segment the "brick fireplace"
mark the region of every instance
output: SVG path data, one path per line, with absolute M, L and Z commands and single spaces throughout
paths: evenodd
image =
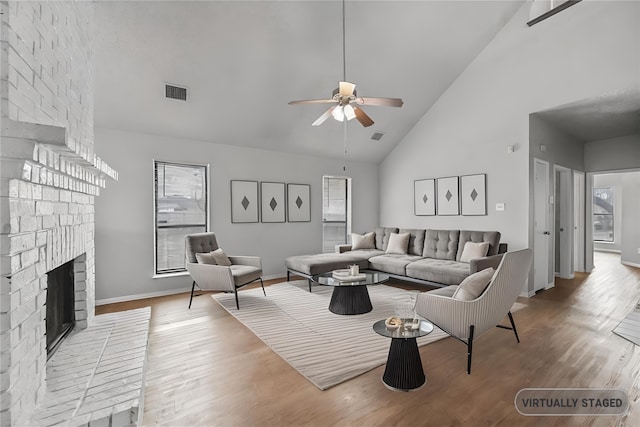
M 90 326 L 94 320 L 95 296 L 95 236 L 94 215 L 95 199 L 108 181 L 117 180 L 117 173 L 94 154 L 93 127 L 93 63 L 92 59 L 93 3 L 80 1 L 56 2 L 0 1 L 0 185 L 0 388 L 1 394 L 0 425 L 25 425 L 46 394 L 47 360 L 45 327 L 47 287 L 47 273 L 67 262 L 74 261 L 75 327 L 79 331 Z

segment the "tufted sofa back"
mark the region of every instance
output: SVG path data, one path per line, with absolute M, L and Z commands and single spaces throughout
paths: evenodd
M 200 233 L 188 235 L 185 237 L 186 249 L 186 258 L 187 262 L 196 263 L 197 261 L 195 255 L 197 253 L 207 253 L 218 249 L 217 239 L 216 241 L 215 233 L 208 232 L 206 233 Z
M 460 230 L 437 230 L 427 229 L 426 234 L 424 248 L 422 256 L 435 259 L 451 260 L 455 260 L 458 249 L 458 245 L 460 234 Z
M 497 231 L 479 231 L 463 230 L 460 231 L 459 242 L 457 252 L 455 259 L 459 261 L 462 255 L 465 243 L 469 241 L 474 243 L 489 242 L 489 248 L 487 256 L 496 255 L 498 252 L 501 233 Z

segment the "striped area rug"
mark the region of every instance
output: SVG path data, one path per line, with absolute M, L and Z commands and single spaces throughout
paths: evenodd
M 266 287 L 267 297 L 263 295 L 261 288 L 239 291 L 240 310 L 236 310 L 234 295 L 222 293 L 211 295 L 214 299 L 306 378 L 320 389 L 324 390 L 376 368 L 386 362 L 391 340 L 375 333 L 371 327 L 376 321 L 394 315 L 395 307 L 402 301 L 408 302 L 410 292 L 384 285 L 368 286 L 373 307 L 372 311 L 363 315 L 343 316 L 329 312 L 328 308 L 333 287 L 315 285 L 312 293 L 308 293 L 307 281 L 292 281 Z M 447 334 L 436 328 L 432 333 L 417 340 L 420 346 L 445 338 Z
M 640 304 L 628 315 L 627 315 L 613 331 L 616 334 L 628 340 L 636 345 L 640 345 Z

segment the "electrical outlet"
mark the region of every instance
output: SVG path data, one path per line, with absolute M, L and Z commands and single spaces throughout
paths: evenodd
M 496 203 L 496 211 L 505 211 L 505 204 L 503 203 Z

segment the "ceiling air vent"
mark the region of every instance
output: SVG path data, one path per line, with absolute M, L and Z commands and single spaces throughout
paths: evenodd
M 372 135 L 371 139 L 376 141 L 380 141 L 381 139 L 384 135 L 384 133 L 379 131 L 377 131 Z
M 167 98 L 185 101 L 187 100 L 187 88 L 168 84 L 165 84 L 165 97 Z

